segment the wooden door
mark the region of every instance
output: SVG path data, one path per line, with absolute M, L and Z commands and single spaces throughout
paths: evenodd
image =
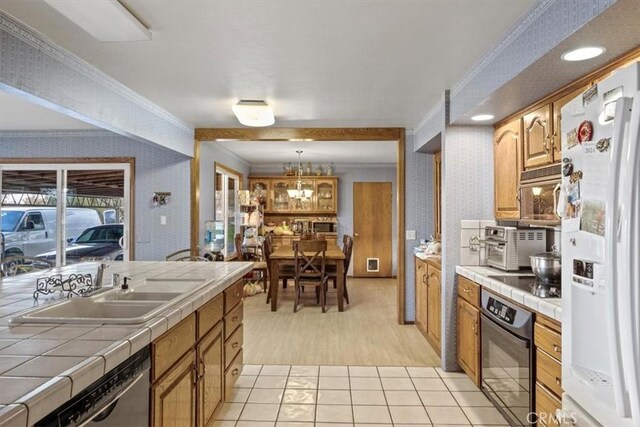
M 174 367 L 169 370 L 152 386 L 151 393 L 152 417 L 153 415 L 152 425 L 166 427 L 194 426 L 196 422 L 196 398 L 195 351 L 191 350 L 188 354 L 183 357 Z
M 197 348 L 198 358 L 198 368 L 200 379 L 198 386 L 198 426 L 203 427 L 213 425 L 215 421 L 214 414 L 223 401 L 224 373 L 224 367 L 223 354 L 224 346 L 223 323 L 219 322 L 217 326 L 203 338 Z
M 434 235 L 435 239 L 441 239 L 441 195 L 442 191 L 441 166 L 441 151 L 437 151 L 439 152 L 434 153 L 434 224 L 434 228 L 435 232 Z
M 551 116 L 551 104 L 548 104 L 524 116 L 523 121 L 524 130 L 523 141 L 524 168 L 527 169 L 544 166 L 553 163 L 553 154 L 551 144 L 552 129 Z
M 519 189 L 520 175 L 522 167 L 521 150 L 521 143 L 522 123 L 521 119 L 517 119 L 498 128 L 494 133 L 494 197 L 495 219 L 520 219 L 519 200 Z
M 426 336 L 427 332 L 427 288 L 426 263 L 416 258 L 415 261 L 415 278 L 416 312 L 415 319 L 416 325 L 421 332 Z
M 461 298 L 457 297 L 457 336 L 458 358 L 458 363 L 474 382 L 479 386 L 480 375 L 479 364 L 480 335 L 479 332 L 479 310 Z
M 572 92 L 556 101 L 553 102 L 553 136 L 552 141 L 554 162 L 557 163 L 562 160 L 562 156 L 561 137 L 562 133 L 561 120 L 561 111 L 562 107 L 575 98 L 583 93 L 588 87 L 584 87 Z
M 427 337 L 430 342 L 438 354 L 440 354 L 441 344 L 441 293 L 440 270 L 428 265 L 427 270 Z
M 392 184 L 388 182 L 353 182 L 353 222 L 354 226 L 353 269 L 354 277 L 392 277 Z

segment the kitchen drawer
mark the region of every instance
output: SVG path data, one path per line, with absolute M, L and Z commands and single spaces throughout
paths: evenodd
M 556 360 L 561 361 L 562 359 L 562 341 L 561 334 L 538 322 L 534 323 L 534 341 L 536 346 L 544 351 L 549 355 L 553 356 Z
M 233 394 L 233 389 L 235 384 L 242 372 L 243 366 L 243 354 L 242 350 L 241 350 L 225 371 L 225 401 L 229 400 Z
M 538 349 L 536 353 L 536 380 L 545 386 L 557 396 L 561 396 L 563 391 L 562 389 L 561 374 L 561 365 L 557 360 L 550 356 L 545 352 Z
M 230 312 L 242 299 L 243 295 L 243 281 L 239 280 L 224 291 L 224 309 L 225 314 Z
M 200 339 L 206 335 L 223 317 L 224 307 L 224 296 L 221 294 L 209 301 L 197 310 L 197 319 L 198 339 Z
M 225 340 L 227 340 L 236 329 L 243 321 L 243 303 L 238 304 L 231 312 L 226 315 L 224 319 L 225 329 Z
M 231 336 L 225 343 L 225 363 L 226 367 L 230 367 L 229 366 L 237 354 L 238 352 L 242 350 L 243 342 L 243 329 L 242 324 Z
M 191 314 L 190 316 L 183 320 L 153 342 L 151 349 L 152 364 L 151 373 L 151 381 L 155 381 L 180 359 L 186 353 L 193 347 L 196 341 L 196 319 L 195 314 Z
M 459 275 L 458 278 L 458 295 L 464 299 L 475 307 L 479 308 L 480 300 L 480 285 L 464 277 Z
M 536 383 L 536 413 L 538 416 L 538 423 L 550 427 L 560 426 L 560 424 L 555 417 L 556 413 L 556 410 L 561 409 L 562 405 L 561 401 L 551 393 L 542 385 L 540 383 Z

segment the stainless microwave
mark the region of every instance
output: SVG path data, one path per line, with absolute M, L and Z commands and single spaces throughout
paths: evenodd
M 537 225 L 560 225 L 561 219 L 557 212 L 561 186 L 561 181 L 558 179 L 552 179 L 543 181 L 527 183 L 520 186 L 520 204 L 521 222 L 526 224 Z
M 314 233 L 337 233 L 337 221 L 334 220 L 322 221 L 317 220 L 312 222 L 312 228 Z

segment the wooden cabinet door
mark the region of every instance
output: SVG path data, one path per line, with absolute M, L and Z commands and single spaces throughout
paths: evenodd
M 337 213 L 337 206 L 336 181 L 334 180 L 325 179 L 321 180 L 316 180 L 316 211 L 323 213 Z
M 551 104 L 542 107 L 524 116 L 523 121 L 523 146 L 524 168 L 529 169 L 544 166 L 553 163 L 553 153 L 551 145 L 552 134 L 551 111 Z
M 196 394 L 195 353 L 192 349 L 172 368 L 168 370 L 164 376 L 151 387 L 152 425 L 166 427 L 196 426 Z
M 224 346 L 223 323 L 219 322 L 217 326 L 202 339 L 197 348 L 198 368 L 199 377 L 198 388 L 198 426 L 203 427 L 213 425 L 215 421 L 215 416 L 216 411 L 223 402 L 224 378 L 224 367 L 223 354 Z
M 415 273 L 416 301 L 416 312 L 415 319 L 416 325 L 425 336 L 427 332 L 427 291 L 426 268 L 426 263 L 416 258 Z
M 301 179 L 301 190 L 307 190 L 311 192 L 309 197 L 295 198 L 290 198 L 289 203 L 289 211 L 293 213 L 310 213 L 314 211 L 315 207 L 314 203 L 315 199 L 314 192 L 315 194 L 315 181 L 312 179 Z M 297 179 L 292 179 L 290 183 L 290 188 L 297 190 Z
M 289 189 L 293 189 L 293 181 L 288 179 L 282 180 L 276 180 L 272 181 L 271 186 L 271 195 L 270 206 L 272 212 L 290 212 L 290 198 L 288 192 Z
M 495 219 L 520 219 L 519 200 L 519 189 L 520 175 L 522 167 L 521 152 L 521 145 L 522 123 L 521 119 L 517 119 L 498 128 L 494 133 L 494 197 Z
M 428 264 L 427 271 L 427 302 L 428 306 L 427 311 L 427 336 L 438 354 L 440 353 L 441 345 L 441 292 L 440 271 Z
M 249 179 L 249 189 L 250 191 L 258 194 L 257 187 L 259 186 L 260 190 L 259 191 L 260 196 L 259 199 L 262 205 L 265 213 L 271 210 L 270 196 L 271 192 L 271 180 L 267 179 Z
M 480 313 L 478 309 L 474 307 L 463 299 L 459 297 L 457 299 L 457 335 L 458 363 L 474 382 L 479 386 L 480 380 L 479 358 L 480 340 L 479 328 L 480 320 Z
M 575 98 L 583 93 L 587 88 L 586 86 L 566 95 L 553 103 L 553 136 L 552 140 L 553 152 L 553 159 L 555 163 L 562 161 L 562 152 L 561 141 L 562 137 L 561 114 L 562 107 Z

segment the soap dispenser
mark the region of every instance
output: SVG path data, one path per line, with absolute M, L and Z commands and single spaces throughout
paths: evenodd
M 130 288 L 128 282 L 131 279 L 128 277 L 124 277 L 123 282 L 123 283 L 121 286 L 120 294 L 125 295 L 133 293 L 133 289 Z

